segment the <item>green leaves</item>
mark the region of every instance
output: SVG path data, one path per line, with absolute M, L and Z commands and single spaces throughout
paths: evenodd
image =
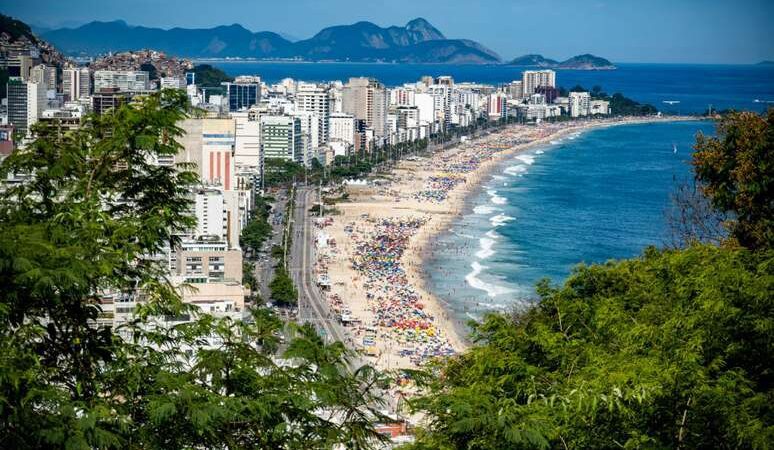
M 540 301 L 534 308 L 509 316 L 494 314 L 472 328 L 476 347 L 444 364 L 426 395 L 411 402 L 413 407 L 429 415 L 428 441 L 456 448 L 610 448 L 614 447 L 685 448 L 768 448 L 761 436 L 774 437 L 774 409 L 762 400 L 774 398 L 771 369 L 774 364 L 774 344 L 770 330 L 774 323 L 774 253 L 695 246 L 682 251 L 649 250 L 637 259 L 592 266 L 579 266 L 563 286 L 551 288 L 546 282 L 539 285 Z
M 248 322 L 216 319 L 181 301 L 179 289 L 166 280 L 167 271 L 158 255 L 177 240 L 175 233 L 193 226 L 189 192 L 199 182 L 190 165 L 160 166 L 155 163 L 160 157 L 176 155 L 181 146 L 175 140 L 183 133 L 176 125 L 188 112 L 185 93 L 165 91 L 139 99 L 110 113 L 86 118 L 80 129 L 64 135 L 46 127 L 37 127 L 38 139 L 25 149 L 16 151 L 2 162 L 0 175 L 23 174 L 22 182 L 7 186 L 0 197 L 0 377 L 0 448 L 43 448 L 92 449 L 244 448 L 287 449 L 329 448 L 339 443 L 366 449 L 379 440 L 369 418 L 380 417 L 373 408 L 380 404 L 370 389 L 381 375 L 366 369 L 350 372 L 341 343 L 327 346 L 304 331 L 297 342 L 290 341 L 288 360 L 277 354 L 283 323 L 268 309 L 254 309 Z M 134 319 L 115 328 L 98 325 L 113 312 L 101 309 L 104 300 L 119 306 L 136 304 Z M 191 322 L 171 326 L 163 318 L 191 316 Z

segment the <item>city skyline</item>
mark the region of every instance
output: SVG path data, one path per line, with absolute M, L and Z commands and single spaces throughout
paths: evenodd
M 306 39 L 326 27 L 369 21 L 381 26 L 402 25 L 416 17 L 424 17 L 448 37 L 472 39 L 498 52 L 504 61 L 529 53 L 539 53 L 558 60 L 582 53 L 593 53 L 616 62 L 637 62 L 746 64 L 774 58 L 774 35 L 766 23 L 774 14 L 774 5 L 756 0 L 732 4 L 716 0 L 704 2 L 669 2 L 662 0 L 647 3 L 594 1 L 574 2 L 555 0 L 537 6 L 519 1 L 490 0 L 472 9 L 463 3 L 432 0 L 418 4 L 403 0 L 396 0 L 377 12 L 353 0 L 340 0 L 320 4 L 306 0 L 294 0 L 289 3 L 250 5 L 240 0 L 225 0 L 216 4 L 199 0 L 165 2 L 160 4 L 145 0 L 128 5 L 116 3 L 108 5 L 92 0 L 76 0 L 65 4 L 49 0 L 42 0 L 34 6 L 24 2 L 6 6 L 4 12 L 40 27 L 72 27 L 95 20 L 102 21 L 123 20 L 132 25 L 165 28 L 204 28 L 237 23 L 253 31 L 273 31 L 293 39 Z M 458 14 L 459 9 L 468 7 L 464 14 Z M 254 15 L 245 10 L 256 10 Z

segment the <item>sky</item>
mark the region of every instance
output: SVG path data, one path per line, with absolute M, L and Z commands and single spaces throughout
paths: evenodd
M 65 0 L 0 0 L 0 12 L 13 16 L 33 25 L 50 27 L 75 26 L 94 20 L 107 21 L 120 19 L 130 24 L 166 28 L 176 27 L 201 28 L 238 23 L 253 31 L 272 31 L 295 38 L 309 38 L 324 27 L 366 20 L 382 26 L 403 25 L 413 18 L 423 17 L 448 37 L 473 39 L 497 52 L 506 60 L 528 53 L 539 53 L 554 59 L 563 59 L 582 53 L 591 53 L 618 62 L 637 62 L 742 64 L 774 59 L 774 0 L 407 0 Z

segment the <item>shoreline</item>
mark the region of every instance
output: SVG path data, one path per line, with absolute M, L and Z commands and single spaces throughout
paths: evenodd
M 569 135 L 613 126 L 663 122 L 701 120 L 693 116 L 671 116 L 633 119 L 608 119 L 533 126 L 513 125 L 459 144 L 426 157 L 401 161 L 386 175 L 392 178 L 387 189 L 354 194 L 351 202 L 335 205 L 342 210 L 341 219 L 334 215 L 330 225 L 334 244 L 340 242 L 333 256 L 325 255 L 323 264 L 326 276 L 329 269 L 333 284 L 331 293 L 338 305 L 362 321 L 363 326 L 354 329 L 348 338 L 351 346 L 364 332 L 371 333 L 379 355 L 374 363 L 382 369 L 415 367 L 422 358 L 403 355 L 408 347 L 411 351 L 422 346 L 428 337 L 422 336 L 420 328 L 408 332 L 423 339 L 405 340 L 405 330 L 376 325 L 385 304 L 395 296 L 393 281 L 382 279 L 366 272 L 355 261 L 363 258 L 361 247 L 376 238 L 381 238 L 379 221 L 421 219 L 400 241 L 404 248 L 390 258 L 390 263 L 406 276 L 399 286 L 410 291 L 420 311 L 412 304 L 404 307 L 410 312 L 419 312 L 431 329 L 429 346 L 437 349 L 446 344 L 455 352 L 463 351 L 468 347 L 466 322 L 458 320 L 442 299 L 431 292 L 424 270 L 436 237 L 447 230 L 469 207 L 471 196 L 476 193 L 495 168 L 507 158 Z M 440 178 L 445 184 L 443 189 L 428 189 Z M 427 201 L 422 195 L 438 196 Z
M 551 145 L 551 141 L 561 139 L 576 133 L 580 134 L 616 126 L 633 125 L 640 125 L 654 123 L 708 120 L 699 116 L 664 116 L 659 118 L 644 118 L 628 120 L 604 120 L 586 123 L 566 128 L 531 142 L 515 146 L 497 153 L 480 167 L 475 175 L 476 180 L 475 184 L 467 186 L 459 202 L 458 212 L 444 222 L 443 227 L 432 233 L 428 233 L 423 236 L 423 240 L 417 244 L 421 246 L 430 245 L 433 240 L 442 233 L 448 231 L 453 224 L 462 217 L 465 211 L 471 208 L 471 198 L 483 188 L 482 178 L 488 178 L 497 167 L 507 158 L 544 145 Z M 446 302 L 433 293 L 429 287 L 430 283 L 422 271 L 417 271 L 417 282 L 420 288 L 433 298 L 436 303 L 445 309 Z M 454 332 L 466 347 L 470 344 L 467 338 L 469 331 L 466 321 L 451 320 L 450 326 L 454 327 Z M 424 254 L 419 256 L 420 267 L 425 267 L 432 255 Z

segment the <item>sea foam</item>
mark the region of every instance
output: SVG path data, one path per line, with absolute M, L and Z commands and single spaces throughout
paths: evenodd
M 502 214 L 497 215 L 490 218 L 490 223 L 495 227 L 501 226 L 510 221 L 515 219 L 513 217 Z
M 525 173 L 527 172 L 527 167 L 523 164 L 518 164 L 520 165 L 511 166 L 505 169 L 504 172 L 505 173 L 509 175 L 516 176 L 520 176 Z
M 479 205 L 472 209 L 475 214 L 483 215 L 486 215 L 491 214 L 499 210 L 498 208 L 488 205 Z
M 495 242 L 493 239 L 482 237 L 479 241 L 481 249 L 474 255 L 479 259 L 485 259 L 495 254 L 495 252 L 493 249 Z
M 473 288 L 485 291 L 489 297 L 493 297 L 511 292 L 509 288 L 485 282 L 478 277 L 486 267 L 474 261 L 471 265 L 472 271 L 466 275 L 465 279 L 468 284 Z
M 523 162 L 528 165 L 532 165 L 533 164 L 535 160 L 535 156 L 530 154 L 523 154 L 521 155 L 517 155 L 516 158 L 517 159 Z

